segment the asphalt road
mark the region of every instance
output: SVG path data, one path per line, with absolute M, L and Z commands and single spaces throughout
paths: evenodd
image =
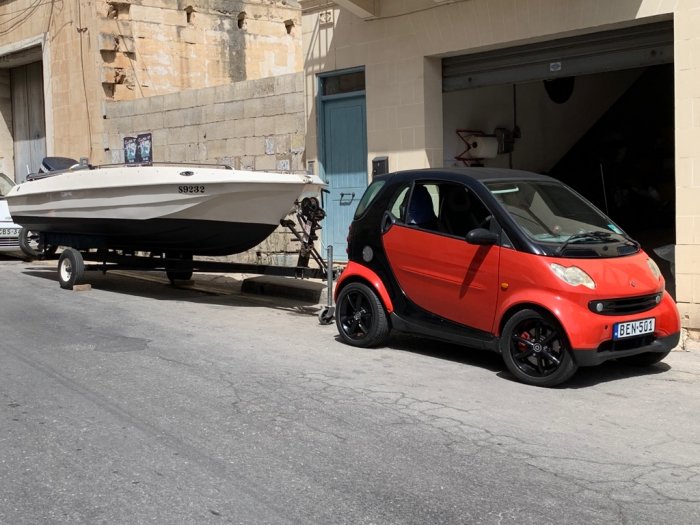
M 398 336 L 385 349 L 359 350 L 338 343 L 334 325 L 321 327 L 307 307 L 293 302 L 240 295 L 213 295 L 115 275 L 89 274 L 92 290 L 80 292 L 60 290 L 52 268 L 10 259 L 0 263 L 0 524 L 72 523 L 404 524 L 700 523 L 700 352 L 673 352 L 666 362 L 645 370 L 610 364 L 583 370 L 562 388 L 540 389 L 513 382 L 497 355 Z

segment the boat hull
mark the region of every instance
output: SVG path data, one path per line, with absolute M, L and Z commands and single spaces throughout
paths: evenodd
M 111 219 L 87 220 L 55 219 L 48 223 L 31 217 L 20 218 L 22 224 L 30 230 L 42 232 L 46 244 L 57 246 L 69 246 L 80 250 L 95 249 L 111 249 L 160 253 L 179 253 L 197 255 L 226 255 L 243 252 L 254 247 L 272 234 L 278 225 L 179 219 L 153 219 L 141 220 Z
M 102 248 L 147 251 L 177 251 L 200 255 L 220 255 L 238 253 L 250 249 L 268 237 L 293 208 L 296 201 L 306 195 L 317 194 L 323 183 L 316 176 L 237 171 L 225 169 L 153 166 L 149 167 L 106 168 L 65 172 L 54 176 L 17 185 L 8 196 L 10 211 L 15 222 L 34 231 L 43 233 L 47 244 L 69 246 L 79 249 Z

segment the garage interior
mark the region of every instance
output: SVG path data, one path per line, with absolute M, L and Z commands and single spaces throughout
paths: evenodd
M 548 174 L 570 185 L 604 211 L 637 241 L 662 269 L 669 293 L 675 297 L 675 280 L 673 274 L 673 247 L 675 240 L 674 91 L 673 51 L 673 29 L 671 20 L 574 37 L 508 49 L 443 59 L 443 108 L 444 166 L 475 165 L 521 169 Z M 465 137 L 481 135 L 497 144 L 498 148 L 470 150 Z

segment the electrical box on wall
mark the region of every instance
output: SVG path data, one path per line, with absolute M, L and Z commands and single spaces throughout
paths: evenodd
M 372 160 L 372 176 L 378 175 L 385 174 L 389 172 L 388 158 L 387 156 L 382 156 L 376 157 Z

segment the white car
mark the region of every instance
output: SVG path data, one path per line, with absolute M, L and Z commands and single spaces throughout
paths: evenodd
M 5 252 L 20 252 L 19 237 L 22 227 L 12 221 L 7 203 L 4 197 L 15 184 L 11 179 L 4 174 L 0 172 L 0 253 Z

